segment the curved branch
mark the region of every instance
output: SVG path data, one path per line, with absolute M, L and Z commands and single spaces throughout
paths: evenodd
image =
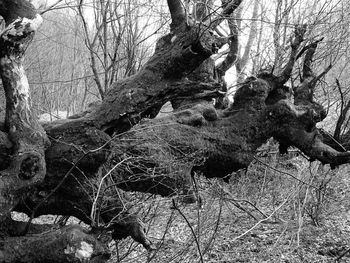
M 301 44 L 304 40 L 304 36 L 306 32 L 307 28 L 306 24 L 302 25 L 299 25 L 295 27 L 295 29 L 294 34 L 295 34 L 293 42 L 291 44 L 291 53 L 288 61 L 282 73 L 278 78 L 278 82 L 282 84 L 286 83 L 289 79 L 291 75 L 298 54 L 298 50 Z
M 317 46 L 320 41 L 317 41 L 308 46 L 308 49 L 305 55 L 303 66 L 303 72 L 301 81 L 302 81 L 300 85 L 294 88 L 295 105 L 296 104 L 314 103 L 313 98 L 315 87 L 318 81 L 324 76 L 325 76 L 332 67 L 332 65 L 330 65 L 321 73 L 316 77 L 313 71 L 312 66 L 313 58 L 316 51 Z
M 238 8 L 243 1 L 244 0 L 232 0 L 234 1 L 226 0 L 222 0 L 222 9 L 223 9 L 221 13 L 218 17 L 214 19 L 210 26 L 210 27 L 214 29 L 219 25 L 226 19 L 230 17 L 233 12 Z
M 238 57 L 239 37 L 239 29 L 236 22 L 234 18 L 232 18 L 228 20 L 231 35 L 229 46 L 229 51 L 225 59 L 217 66 L 217 70 L 220 81 L 225 74 L 228 69 L 236 62 Z
M 186 14 L 182 3 L 181 0 L 167 0 L 167 2 L 171 16 L 172 20 L 170 27 L 172 31 L 181 26 L 182 25 L 184 25 L 186 21 Z
M 337 121 L 336 126 L 334 133 L 334 136 L 335 140 L 339 140 L 341 135 L 341 130 L 343 125 L 345 121 L 345 119 L 350 109 L 350 101 L 347 102 L 345 106 L 345 101 L 344 94 L 341 87 L 340 83 L 338 79 L 336 79 L 336 84 L 338 88 L 339 93 L 341 98 L 341 101 L 340 114 Z

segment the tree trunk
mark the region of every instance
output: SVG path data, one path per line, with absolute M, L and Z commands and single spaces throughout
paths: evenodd
M 48 146 L 49 142 L 44 131 L 31 111 L 29 92 L 29 85 L 23 67 L 23 56 L 25 51 L 32 39 L 34 32 L 43 20 L 27 2 L 19 2 L 15 1 L 7 3 L 0 13 L 5 19 L 6 23 L 6 27 L 0 37 L 0 74 L 5 92 L 6 102 L 5 131 L 7 132 L 9 141 L 12 143 L 11 158 L 7 160 L 8 166 L 0 172 L 1 181 L 0 192 L 0 220 L 8 214 L 21 198 L 22 192 L 43 180 L 46 172 L 44 157 L 44 150 Z M 17 18 L 17 15 L 21 16 L 22 12 L 26 14 L 28 18 Z
M 5 90 L 7 107 L 5 125 L 0 125 L 1 202 L 0 259 L 4 262 L 77 262 L 89 260 L 93 262 L 105 262 L 109 255 L 105 242 L 96 237 L 112 231 L 111 238 L 118 239 L 130 236 L 150 250 L 151 245 L 138 218 L 125 211 L 116 193 L 119 188 L 129 191 L 138 191 L 168 196 L 190 192 L 191 174 L 196 171 L 207 177 L 217 177 L 228 178 L 232 172 L 248 166 L 254 158 L 255 150 L 272 136 L 280 142 L 282 153 L 290 146 L 296 146 L 311 158 L 336 166 L 350 161 L 350 153 L 337 151 L 322 141 L 322 137 L 315 125 L 325 117 L 323 108 L 309 97 L 316 79 L 311 72 L 304 72 L 304 80 L 296 90 L 295 105 L 291 100 L 292 90 L 284 85 L 290 76 L 305 29 L 297 28 L 289 63 L 281 76 L 265 74 L 247 79 L 235 94 L 234 102 L 229 109 L 218 111 L 210 104 L 199 104 L 161 119 L 148 119 L 144 117 L 154 117 L 165 102 L 171 100 L 184 100 L 193 96 L 199 99 L 207 99 L 217 95 L 221 84 L 190 78 L 190 74 L 215 51 L 220 41 L 205 28 L 197 24 L 187 25 L 180 1 L 168 1 L 173 20 L 171 33 L 159 40 L 154 55 L 140 72 L 113 85 L 101 104 L 94 110 L 67 120 L 61 120 L 44 125 L 45 132 L 30 111 L 29 92 L 18 54 L 23 54 L 22 50 L 16 51 L 16 56 L 10 57 L 14 49 L 6 49 L 6 45 L 19 44 L 28 34 L 30 38 L 36 28 L 33 24 L 39 17 L 25 1 L 10 1 L 2 0 L 0 6 L 7 12 L 0 13 L 6 20 L 8 26 L 2 35 L 1 72 Z M 75 216 L 91 226 L 90 233 L 75 226 L 58 229 L 50 225 L 50 231 L 43 230 L 29 222 L 24 225 L 9 219 L 9 211 L 24 212 L 32 218 L 47 214 Z M 6 15 L 9 10 L 21 18 L 11 22 L 12 16 Z M 238 0 L 232 4 L 227 4 L 227 9 L 237 8 Z M 307 66 L 312 59 L 312 54 L 308 53 L 305 60 Z M 32 231 L 37 231 L 35 236 L 28 235 Z M 21 12 L 18 4 L 24 4 Z M 18 35 L 12 38 L 13 31 Z

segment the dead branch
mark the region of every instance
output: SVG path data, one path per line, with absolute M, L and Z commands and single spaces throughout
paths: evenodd
M 220 15 L 216 18 L 214 18 L 212 23 L 210 24 L 210 28 L 214 29 L 219 25 L 226 19 L 228 19 L 231 15 L 240 5 L 243 1 L 244 0 L 236 0 L 232 1 L 228 0 L 222 0 L 222 11 Z
M 278 78 L 278 82 L 282 84 L 286 83 L 290 77 L 296 60 L 297 58 L 298 50 L 301 44 L 304 40 L 304 33 L 305 35 L 307 29 L 307 25 L 305 24 L 303 25 L 298 25 L 295 27 L 294 34 L 294 39 L 291 44 L 291 53 L 288 61 L 282 73 Z
M 340 83 L 338 79 L 336 79 L 336 83 L 341 99 L 340 115 L 337 121 L 336 126 L 334 133 L 334 136 L 335 140 L 339 141 L 342 127 L 345 121 L 345 119 L 350 109 L 350 101 L 348 101 L 345 105 L 345 100 L 344 96 Z

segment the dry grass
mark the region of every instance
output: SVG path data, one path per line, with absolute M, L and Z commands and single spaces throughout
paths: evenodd
M 216 180 L 196 179 L 203 202 L 202 207 L 197 204 L 188 205 L 177 203 L 178 207 L 189 222 L 190 226 L 177 210 L 171 209 L 172 205 L 170 200 L 153 196 L 146 199 L 144 194 L 135 194 L 133 198 L 143 198 L 142 203 L 135 202 L 143 215 L 148 228 L 148 234 L 158 249 L 149 254 L 142 248 L 129 239 L 121 241 L 113 247 L 115 252 L 111 262 L 201 262 L 196 242 L 199 243 L 204 262 L 334 262 L 339 257 L 341 262 L 348 262 L 350 254 L 341 255 L 348 250 L 350 228 L 346 225 L 350 219 L 349 209 L 350 181 L 347 177 L 347 167 L 334 171 L 321 167 L 319 163 L 310 164 L 301 157 L 289 159 L 273 155 L 266 158 L 260 158 L 270 166 L 259 163 L 252 164 L 247 173 L 242 172 L 229 184 Z M 190 225 L 196 236 L 191 233 Z

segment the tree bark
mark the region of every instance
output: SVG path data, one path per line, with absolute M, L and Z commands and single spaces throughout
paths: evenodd
M 22 1 L 0 1 L 0 6 L 2 6 L 0 13 L 4 18 L 7 26 L 0 36 L 0 74 L 5 92 L 6 100 L 6 113 L 4 129 L 7 133 L 8 140 L 12 143 L 11 156 L 6 162 L 8 166 L 0 172 L 1 189 L 0 202 L 0 219 L 7 216 L 12 209 L 22 197 L 22 191 L 25 191 L 34 185 L 41 182 L 44 178 L 46 173 L 46 169 L 44 157 L 44 152 L 49 143 L 49 141 L 43 129 L 31 111 L 29 88 L 28 81 L 23 68 L 23 56 L 36 30 L 42 21 L 41 15 L 36 14 L 34 9 L 28 2 Z
M 118 239 L 131 236 L 148 250 L 152 248 L 139 219 L 125 210 L 118 196 L 120 189 L 170 196 L 191 193 L 191 175 L 196 171 L 209 178 L 214 177 L 228 178 L 232 172 L 248 166 L 253 159 L 256 149 L 273 136 L 279 141 L 281 152 L 285 152 L 288 146 L 296 146 L 311 158 L 336 166 L 350 161 L 350 153 L 337 151 L 324 142 L 316 124 L 325 117 L 325 110 L 310 98 L 317 78 L 305 71 L 305 78 L 296 90 L 295 105 L 291 98 L 292 90 L 284 85 L 288 80 L 305 32 L 302 28 L 296 32 L 296 40 L 292 42 L 290 62 L 281 76 L 264 73 L 257 77 L 248 78 L 236 92 L 232 106 L 220 112 L 210 104 L 199 104 L 164 118 L 150 119 L 145 117 L 154 117 L 165 102 L 174 99 L 182 100 L 194 96 L 203 99 L 216 95 L 221 84 L 190 78 L 191 73 L 215 51 L 218 39 L 205 29 L 195 24 L 183 26 L 184 17 L 177 1 L 168 1 L 173 20 L 172 32 L 159 40 L 154 54 L 147 64 L 137 74 L 114 84 L 100 105 L 94 110 L 67 120 L 61 120 L 44 125 L 45 132 L 31 112 L 24 74 L 20 67 L 20 56 L 8 59 L 14 49 L 1 49 L 1 59 L 6 57 L 1 66 L 1 72 L 6 92 L 7 106 L 5 124 L 0 126 L 0 137 L 1 195 L 0 210 L 2 217 L 0 256 L 4 262 L 78 262 L 82 260 L 105 262 L 109 254 L 97 236 L 112 231 L 111 238 Z M 29 221 L 25 225 L 9 220 L 9 211 L 24 212 L 32 218 L 47 214 L 75 216 L 91 226 L 91 231 L 87 232 L 76 226 L 53 230 L 32 236 L 27 235 L 38 228 Z M 26 32 L 30 37 L 34 31 L 33 20 L 38 17 L 35 13 L 25 11 L 23 16 L 10 23 L 2 36 L 1 45 L 28 42 Z M 1 10 L 9 10 L 13 3 L 21 3 L 26 8 L 25 1 L 0 1 Z M 303 65 L 308 66 L 313 54 L 308 52 Z M 20 231 L 8 231 L 17 225 Z M 10 38 L 13 32 L 19 33 L 16 38 Z M 47 144 L 47 136 L 52 144 Z
M 110 255 L 105 245 L 104 245 L 95 238 L 87 233 L 83 228 L 75 225 L 67 226 L 60 228 L 57 226 L 52 226 L 48 231 L 48 226 L 38 225 L 36 231 L 40 230 L 40 233 L 32 232 L 30 236 L 16 237 L 7 238 L 5 242 L 2 245 L 2 249 L 0 252 L 0 261 L 5 263 L 12 262 L 38 263 L 39 262 L 77 262 L 77 263 L 86 261 L 98 263 L 99 262 L 105 262 L 109 259 Z

